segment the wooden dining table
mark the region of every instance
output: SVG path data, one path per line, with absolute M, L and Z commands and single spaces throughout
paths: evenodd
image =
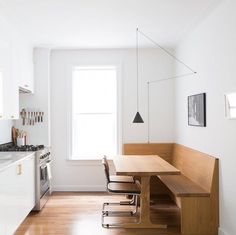
M 124 224 L 124 228 L 167 228 L 167 224 L 156 224 L 151 222 L 150 217 L 150 180 L 151 176 L 162 175 L 167 175 L 180 174 L 180 171 L 166 161 L 160 157 L 156 155 L 121 155 L 113 157 L 113 161 L 115 169 L 117 175 L 139 176 L 141 179 L 140 211 L 140 217 L 138 223 L 128 223 Z

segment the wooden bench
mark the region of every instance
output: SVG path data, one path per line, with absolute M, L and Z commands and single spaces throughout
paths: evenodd
M 125 144 L 123 150 L 124 154 L 156 154 L 162 157 L 181 171 L 181 175 L 158 176 L 158 179 L 169 189 L 168 191 L 180 209 L 181 215 L 181 234 L 192 235 L 218 235 L 219 217 L 219 175 L 218 171 L 219 171 L 218 159 L 200 152 L 178 144 Z M 166 191 L 161 188 L 164 185 L 158 184 L 159 190 L 162 192 Z

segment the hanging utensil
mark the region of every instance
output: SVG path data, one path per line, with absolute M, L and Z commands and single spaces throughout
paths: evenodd
M 40 113 L 39 111 L 38 116 L 38 122 L 40 122 L 41 111 Z
M 34 125 L 34 121 L 33 112 L 31 112 L 31 125 Z
M 30 125 L 30 112 L 28 110 L 27 115 L 27 125 Z
M 44 112 L 40 113 L 42 114 L 41 117 L 41 122 L 43 122 L 43 118 Z
M 25 125 L 26 113 L 25 109 L 22 109 L 20 113 L 20 115 L 22 119 L 22 125 Z

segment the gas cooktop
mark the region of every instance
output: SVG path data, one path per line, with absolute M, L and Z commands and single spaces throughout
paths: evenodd
M 20 151 L 36 151 L 44 149 L 44 145 L 27 145 L 21 146 L 7 145 L 4 145 L 0 146 L 0 151 L 13 151 L 11 152 Z

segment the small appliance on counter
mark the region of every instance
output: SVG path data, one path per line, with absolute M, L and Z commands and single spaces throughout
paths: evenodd
M 6 143 L 8 144 L 4 144 L 0 145 L 0 151 L 3 152 L 17 152 L 15 151 L 23 152 L 27 151 L 31 152 L 35 152 L 35 206 L 33 210 L 37 211 L 41 210 L 47 201 L 51 192 L 51 183 L 50 185 L 51 177 L 51 162 L 52 162 L 50 150 L 49 148 L 44 146 L 45 145 L 25 145 L 19 146 L 15 145 L 12 143 Z

